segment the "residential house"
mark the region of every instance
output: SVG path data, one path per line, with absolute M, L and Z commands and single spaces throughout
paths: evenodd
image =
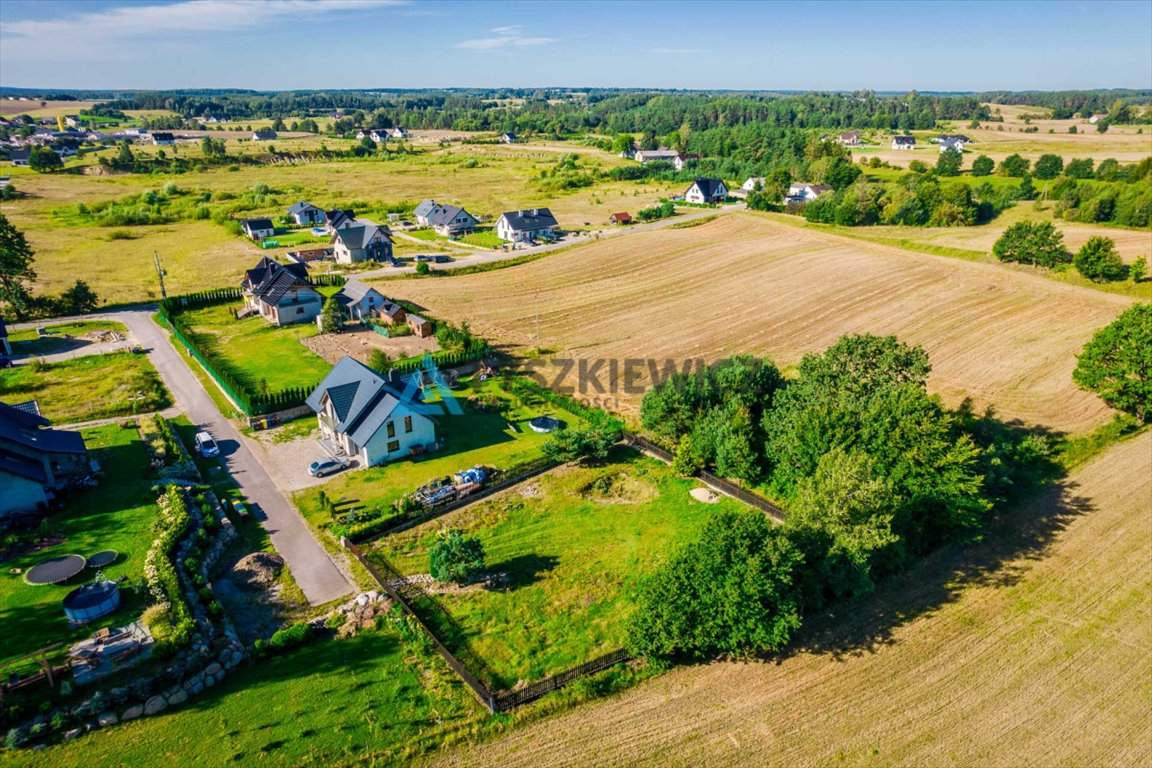
M 358 223 L 353 211 L 341 209 L 335 209 L 325 212 L 325 227 L 331 233 L 347 227 L 354 226 Z
M 477 219 L 459 206 L 439 204 L 433 200 L 425 199 L 414 209 L 414 215 L 419 225 L 430 227 L 439 234 L 446 236 L 454 236 L 465 234 L 475 228 L 478 223 Z
M 950 149 L 953 149 L 959 152 L 963 153 L 965 148 L 965 142 L 958 139 L 949 141 L 941 142 L 939 146 L 940 152 L 942 153 Z
M 321 313 L 324 298 L 314 288 L 308 278 L 307 266 L 302 263 L 281 264 L 266 255 L 254 268 L 246 271 L 241 287 L 248 313 L 257 313 L 273 324 L 280 326 L 299 323 L 310 322 Z
M 757 188 L 763 189 L 766 184 L 766 177 L 750 177 L 742 184 L 741 189 L 751 192 L 757 190 Z
M 374 288 L 354 278 L 349 280 L 334 296 L 344 309 L 350 320 L 357 321 L 373 316 L 386 302 L 385 297 Z
M 913 150 L 916 144 L 916 139 L 912 136 L 896 136 L 892 138 L 891 148 L 894 150 Z
M 389 136 L 387 131 L 383 129 L 371 129 L 371 130 L 360 128 L 356 134 L 356 139 L 362 141 L 365 137 L 369 138 L 376 144 L 384 143 L 388 140 Z
M 631 224 L 633 220 L 632 216 L 626 212 L 621 212 L 617 213 L 613 213 L 609 218 L 609 223 L 613 225 L 624 225 Z
M 677 154 L 673 161 L 673 165 L 677 171 L 681 171 L 690 165 L 698 162 L 700 158 L 700 154 Z
M 252 141 L 266 141 L 275 140 L 277 137 L 277 132 L 269 128 L 262 128 L 254 131 L 252 137 Z
M 265 238 L 272 237 L 275 233 L 275 228 L 273 222 L 267 218 L 241 219 L 241 225 L 245 235 L 256 242 L 260 242 Z
M 656 150 L 640 150 L 635 153 L 634 157 L 637 162 L 644 164 L 651 162 L 665 162 L 674 163 L 680 154 L 675 151 L 664 147 Z
M 531 241 L 539 237 L 548 237 L 559 230 L 558 222 L 548 208 L 536 208 L 523 210 L 506 212 L 501 215 L 495 226 L 497 235 L 502 239 L 510 242 L 525 241 Z
M 832 191 L 831 185 L 823 184 L 793 183 L 789 188 L 786 197 L 785 202 L 802 204 L 813 201 L 822 195 Z
M 508 144 L 513 144 L 517 142 L 517 137 L 515 133 L 510 132 L 506 132 L 501 135 L 499 139 L 501 143 Z
M 175 144 L 175 138 L 173 133 L 169 132 L 155 132 L 151 134 L 151 142 L 155 145 L 171 145 Z
M 326 221 L 325 212 L 320 208 L 304 201 L 300 201 L 287 208 L 287 212 L 298 225 L 315 226 L 322 226 Z
M 692 203 L 719 203 L 724 202 L 728 195 L 728 190 L 723 181 L 715 178 L 697 178 L 684 194 L 685 201 Z
M 388 227 L 364 220 L 355 224 L 336 230 L 331 236 L 330 243 L 333 249 L 333 257 L 337 263 L 346 264 L 358 263 L 366 260 L 393 261 L 393 246 L 391 232 Z
M 10 150 L 9 155 L 9 159 L 14 167 L 28 167 L 30 164 L 31 149 L 23 148 Z
M 971 139 L 965 135 L 952 135 L 944 134 L 936 136 L 932 140 L 933 142 L 939 144 L 952 144 L 958 142 L 964 144 L 973 143 Z
M 861 143 L 861 134 L 857 131 L 850 131 L 840 134 L 837 140 L 841 144 L 845 146 L 859 146 Z
M 357 458 L 362 466 L 373 466 L 436 448 L 436 424 L 391 381 L 349 356 L 344 356 L 305 401 L 316 414 L 323 439 L 332 443 L 340 454 Z
M 387 137 L 398 140 L 403 139 L 410 139 L 410 133 L 405 128 L 397 126 L 386 130 Z
M 48 420 L 42 417 L 35 402 L 15 405 L 0 402 L 0 517 L 46 510 L 58 491 L 65 489 L 74 480 L 86 476 L 93 470 L 83 438 L 78 432 L 50 429 Z
M 64 122 L 66 126 L 74 128 L 80 128 L 83 124 L 82 118 L 77 115 L 64 115 Z
M 1107 115 L 1105 114 L 1092 114 L 1088 119 L 1089 124 L 1097 124 L 1101 120 L 1105 119 Z

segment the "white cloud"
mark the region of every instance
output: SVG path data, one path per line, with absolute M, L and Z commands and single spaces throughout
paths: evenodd
M 22 60 L 43 59 L 88 60 L 95 57 L 114 58 L 118 56 L 117 45 L 153 45 L 189 42 L 176 36 L 191 33 L 228 33 L 247 30 L 266 24 L 392 5 L 404 4 L 405 0 L 267 0 L 260 2 L 248 0 L 184 0 L 168 5 L 129 5 L 49 19 L 31 19 L 0 23 L 5 58 Z
M 517 47 L 545 45 L 554 42 L 554 38 L 540 37 L 527 37 L 523 35 L 521 25 L 498 26 L 491 29 L 492 37 L 472 39 L 459 42 L 454 47 L 464 49 L 490 51 L 506 51 L 510 48 Z

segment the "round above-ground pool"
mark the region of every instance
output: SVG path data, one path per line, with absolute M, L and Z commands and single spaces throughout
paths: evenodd
M 530 420 L 529 425 L 532 430 L 538 433 L 548 433 L 560 427 L 560 422 L 556 419 L 550 416 L 541 416 Z
M 86 561 L 84 557 L 74 554 L 69 554 L 45 560 L 32 567 L 25 575 L 26 582 L 33 585 L 56 584 L 68 580 L 85 569 Z
M 101 581 L 84 585 L 71 591 L 63 600 L 63 610 L 69 621 L 77 625 L 95 620 L 114 612 L 120 605 L 120 592 L 119 583 L 112 581 Z
M 104 550 L 94 554 L 87 558 L 87 568 L 100 569 L 110 565 L 118 558 L 118 553 L 113 550 Z

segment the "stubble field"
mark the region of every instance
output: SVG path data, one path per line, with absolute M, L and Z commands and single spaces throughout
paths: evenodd
M 935 367 L 929 385 L 953 405 L 970 395 L 978 406 L 993 405 L 1004 416 L 1075 433 L 1104 423 L 1110 412 L 1096 397 L 1077 390 L 1070 380 L 1076 354 L 1096 329 L 1109 323 L 1132 299 L 1059 283 L 1028 271 L 930 256 L 785 225 L 747 214 L 732 214 L 698 227 L 632 235 L 566 251 L 535 262 L 504 270 L 449 279 L 404 281 L 386 286 L 392 293 L 427 306 L 438 316 L 468 321 L 474 329 L 501 343 L 522 348 L 542 347 L 581 358 L 715 358 L 743 352 L 769 356 L 783 367 L 795 365 L 804 353 L 821 350 L 846 333 L 894 334 L 926 348 Z M 621 411 L 635 413 L 640 395 L 619 392 Z
M 870 598 L 842 607 L 804 632 L 809 645 L 777 663 L 721 663 L 680 669 L 618 696 L 515 731 L 483 747 L 443 755 L 433 764 L 453 766 L 640 766 L 823 765 L 874 766 L 1136 766 L 1152 762 L 1152 692 L 1147 684 L 1152 662 L 1152 583 L 1147 566 L 1152 556 L 1152 433 L 1147 432 L 1106 452 L 1068 478 L 1063 487 L 1018 510 L 986 545 L 941 551 Z

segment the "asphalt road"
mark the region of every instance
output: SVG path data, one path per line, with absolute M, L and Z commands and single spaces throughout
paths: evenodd
M 245 445 L 236 429 L 219 411 L 185 361 L 170 344 L 167 335 L 152 321 L 152 310 L 123 310 L 76 319 L 107 319 L 124 323 L 135 338 L 144 348 L 181 409 L 193 423 L 211 433 L 221 447 L 221 463 L 234 479 L 250 503 L 252 513 L 268 531 L 272 543 L 310 603 L 314 605 L 325 603 L 350 593 L 353 587 L 316 539 L 296 510 L 281 494 L 261 465 Z M 31 327 L 45 323 L 22 324 Z

